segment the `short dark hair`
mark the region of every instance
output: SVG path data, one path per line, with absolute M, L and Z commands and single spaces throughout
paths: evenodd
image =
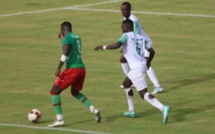
M 131 8 L 131 4 L 128 2 L 123 2 L 122 5 L 127 5 L 130 10 Z
M 72 28 L 72 24 L 68 21 L 64 21 L 61 25 L 61 27 L 64 27 L 65 26 L 69 28 L 70 30 Z
M 133 21 L 129 19 L 124 20 L 122 23 L 124 24 L 128 24 L 132 27 L 130 28 L 133 28 Z

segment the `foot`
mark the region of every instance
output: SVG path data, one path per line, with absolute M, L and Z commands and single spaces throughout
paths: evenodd
M 163 88 L 161 87 L 155 87 L 152 93 L 150 94 L 156 94 L 162 92 Z
M 119 87 L 124 89 L 124 86 L 123 85 L 119 85 L 121 86 Z M 135 87 L 133 86 L 135 85 L 131 85 L 131 88 Z
M 163 115 L 163 123 L 167 123 L 169 111 L 170 107 L 166 105 L 164 106 Z
M 64 126 L 64 121 L 63 120 L 59 121 L 57 120 L 52 124 L 48 125 L 48 127 L 57 127 Z
M 94 109 L 93 112 L 95 119 L 97 123 L 100 123 L 101 121 L 100 111 L 98 109 Z
M 124 116 L 128 117 L 132 117 L 132 118 L 136 116 L 136 112 L 134 110 L 132 111 L 128 111 L 124 113 Z

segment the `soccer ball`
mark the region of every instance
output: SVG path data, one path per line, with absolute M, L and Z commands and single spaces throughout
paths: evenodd
M 41 112 L 37 109 L 31 109 L 33 110 L 29 111 L 28 116 L 29 121 L 33 122 L 34 123 L 38 123 L 40 121 L 41 117 Z

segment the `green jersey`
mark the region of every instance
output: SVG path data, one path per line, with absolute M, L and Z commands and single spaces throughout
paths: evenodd
M 68 56 L 66 60 L 66 68 L 85 68 L 85 66 L 82 60 L 81 49 L 82 47 L 81 38 L 77 35 L 71 32 L 69 33 L 67 33 L 65 37 L 62 41 L 62 47 L 67 44 L 70 45 L 70 50 Z

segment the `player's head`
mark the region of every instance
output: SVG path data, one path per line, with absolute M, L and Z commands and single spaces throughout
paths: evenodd
M 121 26 L 122 30 L 123 33 L 133 31 L 133 21 L 129 20 L 131 19 L 127 19 L 123 21 Z
M 128 2 L 123 2 L 121 5 L 121 12 L 122 16 L 126 17 L 128 19 L 130 15 L 131 9 L 131 4 Z
M 62 35 L 66 35 L 67 33 L 72 31 L 72 24 L 70 22 L 66 21 L 64 21 L 61 25 L 61 31 Z

